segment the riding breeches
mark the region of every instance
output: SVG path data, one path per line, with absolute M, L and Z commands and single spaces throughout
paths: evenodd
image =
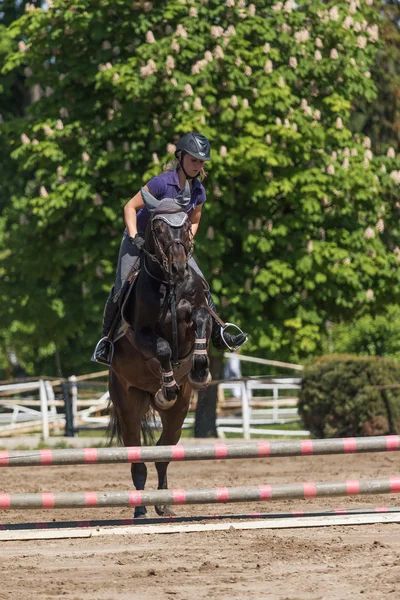
M 137 246 L 130 241 L 127 229 L 125 229 L 122 239 L 119 252 L 118 261 L 114 286 L 112 292 L 112 297 L 114 302 L 117 302 L 120 293 L 129 274 L 133 269 L 138 270 L 140 265 L 140 258 L 141 252 Z M 201 271 L 193 257 L 190 257 L 188 263 L 194 270 L 194 271 L 204 279 L 204 277 Z

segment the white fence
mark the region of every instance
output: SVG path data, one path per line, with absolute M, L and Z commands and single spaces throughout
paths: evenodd
M 101 413 L 107 409 L 109 395 L 104 386 L 98 383 L 99 379 L 107 375 L 108 370 L 79 377 L 71 376 L 67 382 L 42 380 L 32 382 L 0 385 L 0 408 L 4 410 L 0 414 L 0 437 L 22 434 L 40 430 L 44 441 L 48 441 L 51 433 L 63 435 L 68 421 L 66 409 L 70 410 L 70 422 L 79 429 L 107 427 L 109 417 Z M 297 406 L 297 392 L 301 385 L 301 377 L 278 377 L 268 378 L 259 376 L 241 381 L 226 381 L 218 385 L 219 411 L 216 424 L 219 437 L 225 437 L 226 433 L 241 434 L 246 441 L 253 435 L 299 436 L 303 437 L 309 435 L 309 431 L 285 428 L 288 424 L 299 421 Z M 297 370 L 301 370 L 303 366 L 238 355 L 234 354 L 236 359 Z M 94 386 L 99 385 L 103 388 L 100 394 L 90 391 L 89 396 L 81 397 L 80 392 L 83 386 Z M 63 398 L 57 400 L 53 389 L 61 389 L 59 385 L 67 385 L 69 408 L 65 401 L 65 388 Z M 194 417 L 190 416 L 185 420 L 184 428 L 191 428 L 194 423 Z M 225 399 L 225 393 L 229 389 L 235 394 L 231 399 Z M 282 425 L 280 429 L 265 427 L 269 425 Z M 225 352 L 224 357 L 229 358 L 231 354 Z M 292 392 L 288 398 L 285 393 L 288 391 Z M 260 391 L 267 394 L 260 396 Z M 32 393 L 27 397 L 26 392 Z

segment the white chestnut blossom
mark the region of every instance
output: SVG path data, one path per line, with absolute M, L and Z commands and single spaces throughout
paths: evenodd
M 336 60 L 340 57 L 339 56 L 336 48 L 332 48 L 330 52 L 330 55 L 331 59 Z
M 389 147 L 389 149 L 387 151 L 387 157 L 390 158 L 395 158 L 395 151 L 393 147 Z
M 45 186 L 41 185 L 43 186 L 40 186 L 40 196 L 41 198 L 45 198 L 48 197 L 48 193 L 45 187 Z
M 202 110 L 202 103 L 200 98 L 198 97 L 196 98 L 195 99 L 193 105 L 194 110 L 198 111 Z
M 294 36 L 297 44 L 303 43 L 309 40 L 310 36 L 309 31 L 306 29 L 298 31 L 297 31 Z
M 314 54 L 314 57 L 316 61 L 320 61 L 322 59 L 322 55 L 320 51 L 321 50 L 316 50 Z
M 183 39 L 187 39 L 188 35 L 186 30 L 182 24 L 178 24 L 178 25 L 176 29 L 176 35 L 183 38 Z
M 292 56 L 289 59 L 289 66 L 294 69 L 297 68 L 297 61 L 296 57 Z
M 190 17 L 194 17 L 194 18 L 198 16 L 197 8 L 195 7 L 191 7 L 189 11 L 189 15 Z
M 102 49 L 104 50 L 108 50 L 112 48 L 112 47 L 111 43 L 107 40 L 103 41 L 102 45 Z
M 20 138 L 22 143 L 23 144 L 25 145 L 30 143 L 31 141 L 29 137 L 24 133 L 23 133 Z
M 366 292 L 366 296 L 367 300 L 372 300 L 374 297 L 374 291 L 372 289 L 368 289 Z
M 337 6 L 333 6 L 329 11 L 329 16 L 332 21 L 336 21 L 339 20 L 339 12 Z
M 228 151 L 227 150 L 226 146 L 221 146 L 219 152 L 220 156 L 223 157 L 227 156 Z
M 250 66 L 246 66 L 244 71 L 245 75 L 249 77 L 250 76 L 252 75 L 252 68 Z
M 329 164 L 327 168 L 327 172 L 329 175 L 333 175 L 335 174 L 335 170 L 334 165 L 330 164 Z
M 381 218 L 377 221 L 376 226 L 376 228 L 381 234 L 384 230 L 384 222 L 382 218 Z
M 367 44 L 367 39 L 363 36 L 358 36 L 357 39 L 357 47 L 360 48 L 365 48 Z
M 375 232 L 373 228 L 369 226 L 369 227 L 366 228 L 364 232 L 364 238 L 367 239 L 371 239 L 375 238 Z
M 194 93 L 192 87 L 189 83 L 186 83 L 184 87 L 184 95 L 187 96 L 193 96 Z
M 269 53 L 271 48 L 270 44 L 269 43 L 265 43 L 263 47 L 264 54 L 265 53 Z
M 214 38 L 218 38 L 222 36 L 224 33 L 224 31 L 223 27 L 219 26 L 212 26 L 211 29 L 211 34 Z
M 273 64 L 271 60 L 267 60 L 264 66 L 264 72 L 268 74 L 273 72 Z
M 82 158 L 83 162 L 87 163 L 90 162 L 90 157 L 88 153 L 87 152 L 83 152 L 82 154 Z
M 206 67 L 208 63 L 206 59 L 202 59 L 193 64 L 191 70 L 192 74 L 198 74 Z
M 61 119 L 58 119 L 56 122 L 56 128 L 59 132 L 60 131 L 64 129 L 64 127 L 63 123 Z
M 390 176 L 395 182 L 396 184 L 400 184 L 400 170 L 393 170 L 392 172 L 391 170 Z M 382 166 L 384 166 L 383 164 Z
M 315 46 L 316 44 L 317 48 L 323 48 L 323 43 L 322 41 L 318 36 L 315 41 Z
M 339 117 L 338 117 L 335 124 L 337 129 L 339 130 L 343 129 L 343 122 L 341 118 Z
M 167 146 L 167 153 L 174 154 L 176 150 L 176 145 L 172 144 L 173 143 L 168 143 Z
M 179 42 L 175 39 L 173 39 L 171 43 L 171 49 L 177 53 L 180 51 L 180 46 Z
M 236 95 L 232 95 L 231 98 L 231 105 L 234 109 L 235 108 L 238 106 L 238 99 Z
M 166 68 L 168 73 L 170 73 L 174 68 L 175 70 L 175 60 L 173 56 L 169 55 L 168 54 L 166 61 Z
M 214 55 L 216 59 L 223 59 L 224 57 L 224 52 L 221 46 L 219 45 L 217 45 L 214 49 Z

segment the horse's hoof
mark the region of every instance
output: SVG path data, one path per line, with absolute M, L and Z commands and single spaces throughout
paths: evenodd
M 167 410 L 173 406 L 176 402 L 177 398 L 177 396 L 173 399 L 169 401 L 170 400 L 166 399 L 161 389 L 155 394 L 154 401 L 155 405 L 158 409 L 163 410 Z
M 154 507 L 156 512 L 158 516 L 163 517 L 174 517 L 178 516 L 176 514 L 169 505 L 161 505 L 159 506 L 155 505 Z
M 205 380 L 203 381 L 194 380 L 191 376 L 191 373 L 189 373 L 188 378 L 188 380 L 192 388 L 197 389 L 204 389 L 210 384 L 212 380 L 212 376 L 210 371 L 208 371 L 208 374 Z

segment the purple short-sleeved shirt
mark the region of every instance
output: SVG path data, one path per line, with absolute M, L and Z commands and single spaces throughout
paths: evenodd
M 175 198 L 181 190 L 177 170 L 165 172 L 153 178 L 146 184 L 150 192 L 156 199 L 161 200 L 165 198 Z M 197 179 L 193 179 L 191 194 L 191 199 L 185 210 L 189 215 L 195 207 L 203 204 L 206 200 L 206 193 L 204 187 Z M 139 232 L 144 233 L 149 219 L 150 214 L 145 206 L 137 212 L 137 227 Z

